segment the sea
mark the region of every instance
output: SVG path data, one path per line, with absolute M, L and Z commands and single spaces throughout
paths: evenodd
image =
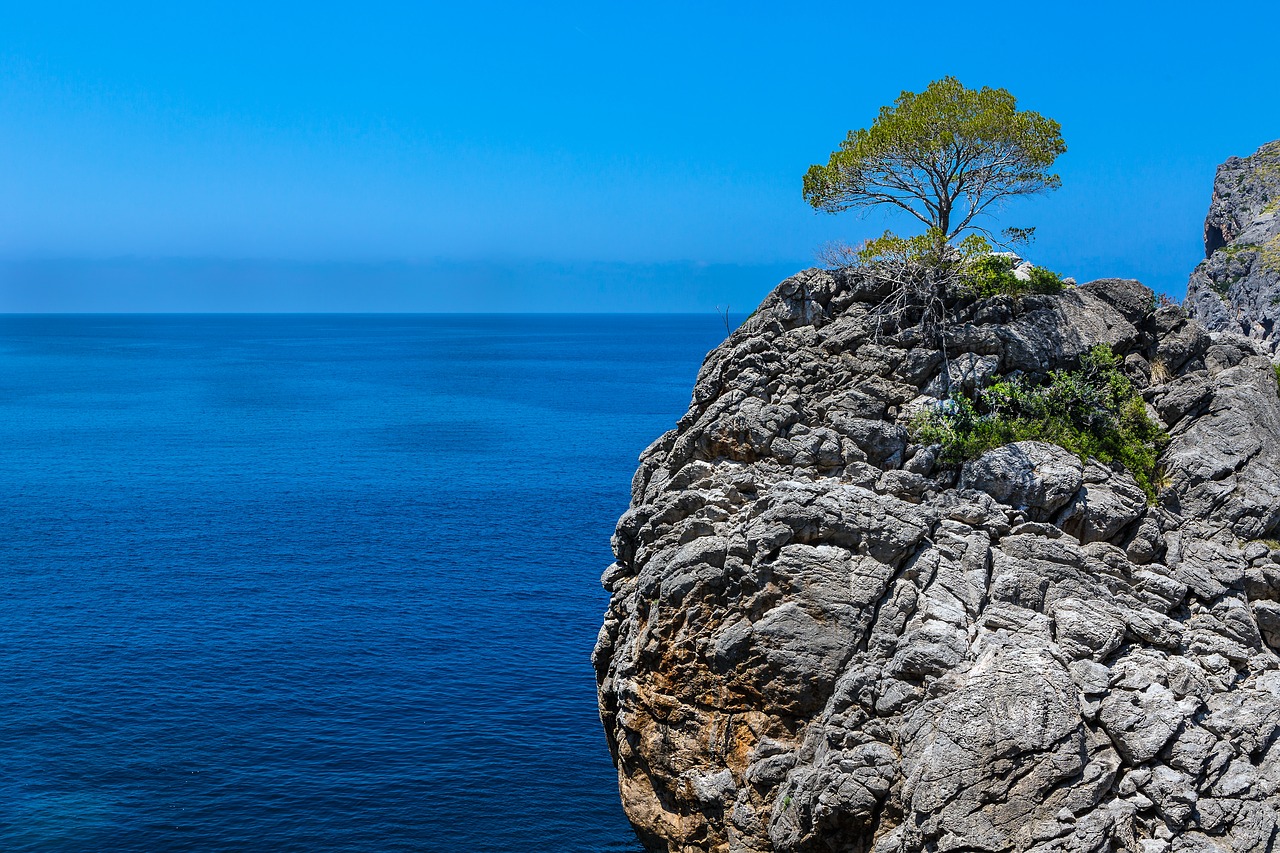
M 619 806 L 616 778 L 597 713 L 590 654 L 607 600 L 598 578 L 611 559 L 608 537 L 626 505 L 638 453 L 684 414 L 700 362 L 726 335 L 724 318 L 708 315 L 13 315 L 0 317 L 0 851 L 458 851 L 462 853 L 603 853 L 641 850 Z

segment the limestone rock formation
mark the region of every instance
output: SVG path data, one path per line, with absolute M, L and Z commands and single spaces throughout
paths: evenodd
M 1210 208 L 1205 224 L 1205 260 L 1198 265 L 1190 279 L 1186 304 L 1188 312 L 1211 330 L 1234 331 L 1264 342 L 1273 354 L 1280 343 L 1280 169 L 1280 140 L 1263 146 L 1248 158 L 1230 158 L 1217 171 Z
M 650 851 L 954 851 L 1166 852 L 1272 850 L 1280 801 L 1280 542 L 1280 399 L 1264 343 L 1204 329 L 1175 305 L 1153 310 L 1153 293 L 1132 280 L 1100 280 L 1056 295 L 989 299 L 972 304 L 955 320 L 946 353 L 926 345 L 915 329 L 877 335 L 874 288 L 856 274 L 808 270 L 784 282 L 702 366 L 687 415 L 642 454 L 630 508 L 616 526 L 615 561 L 602 578 L 612 597 L 595 652 L 601 717 L 618 770 L 622 804 Z M 1159 501 L 1151 506 L 1131 475 L 1040 442 L 1009 444 L 960 467 L 939 465 L 934 448 L 913 445 L 907 427 L 913 411 L 937 397 L 946 370 L 952 387 L 975 388 L 1000 375 L 1068 367 L 1096 343 L 1110 343 L 1171 436 Z

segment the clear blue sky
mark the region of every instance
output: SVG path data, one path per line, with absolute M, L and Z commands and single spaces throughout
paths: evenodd
M 970 86 L 1001 86 L 1061 124 L 1070 150 L 1060 161 L 1063 190 L 1010 207 L 1003 223 L 1039 225 L 1033 259 L 1083 280 L 1104 275 L 1132 276 L 1178 296 L 1202 251 L 1200 232 L 1216 164 L 1280 136 L 1280 84 L 1275 65 L 1280 3 L 1014 3 L 608 4 L 596 3 L 128 4 L 6 3 L 0 14 L 0 310 L 354 310 L 706 310 L 718 303 L 754 304 L 784 271 L 810 265 L 815 248 L 830 238 L 855 241 L 883 230 L 886 219 L 816 215 L 800 198 L 800 175 L 899 93 L 951 73 Z

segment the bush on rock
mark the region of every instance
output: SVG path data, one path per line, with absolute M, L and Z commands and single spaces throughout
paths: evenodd
M 1053 372 L 1039 382 L 1025 375 L 1005 378 L 976 393 L 972 399 L 963 396 L 943 402 L 918 416 L 912 426 L 912 437 L 917 443 L 942 445 L 941 460 L 956 463 L 974 459 L 990 449 L 1018 441 L 1036 440 L 1054 443 L 1087 460 L 1090 456 L 1107 465 L 1118 463 L 1128 470 L 1153 501 L 1158 487 L 1158 454 L 1169 438 L 1163 429 L 1148 416 L 1142 397 L 1121 369 L 1121 359 L 1106 345 L 1098 345 L 1083 357 L 1077 370 Z

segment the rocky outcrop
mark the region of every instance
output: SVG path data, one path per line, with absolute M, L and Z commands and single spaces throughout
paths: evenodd
M 600 708 L 626 811 L 650 851 L 1113 851 L 1268 851 L 1275 844 L 1280 766 L 1280 544 L 1280 398 L 1264 344 L 1207 330 L 1174 305 L 1153 311 L 1153 293 L 1132 280 L 1098 281 L 1051 296 L 989 299 L 959 309 L 945 350 L 928 346 L 915 329 L 877 333 L 875 288 L 855 274 L 809 270 L 785 281 L 702 366 L 687 415 L 642 454 L 631 503 L 612 539 L 617 560 L 602 577 L 612 597 L 595 652 Z M 960 467 L 939 465 L 935 448 L 913 445 L 907 426 L 914 410 L 937 399 L 945 371 L 953 388 L 973 389 L 999 375 L 1067 368 L 1096 343 L 1110 343 L 1170 436 L 1159 500 L 1152 506 L 1131 475 L 1040 442 L 1008 444 Z
M 1234 331 L 1263 342 L 1273 354 L 1280 343 L 1280 140 L 1263 146 L 1249 158 L 1230 158 L 1217 171 L 1210 208 L 1205 224 L 1205 258 L 1191 275 L 1185 304 L 1189 313 L 1211 330 Z

